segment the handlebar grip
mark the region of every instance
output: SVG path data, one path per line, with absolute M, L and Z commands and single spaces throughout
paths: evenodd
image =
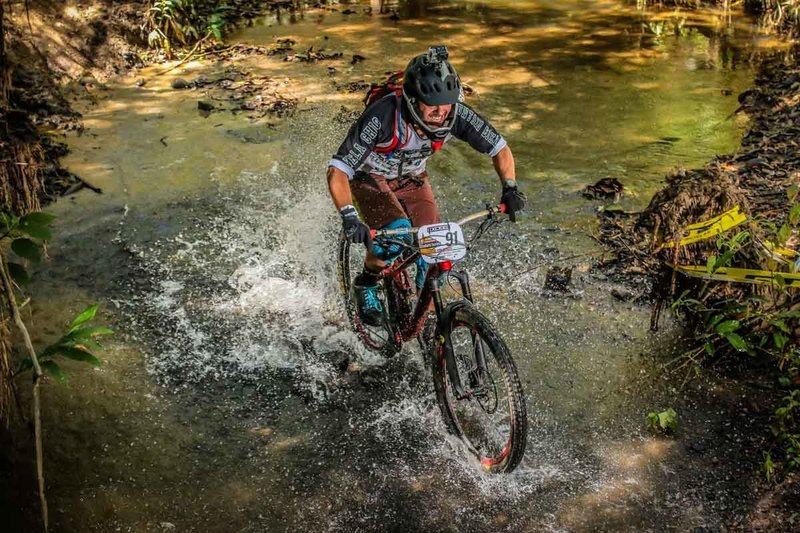
M 370 229 L 370 235 L 372 239 L 376 239 L 375 238 L 377 234 L 377 230 L 373 229 Z
M 501 213 L 506 213 L 507 211 L 507 209 L 506 204 L 502 203 L 501 202 L 498 206 L 499 209 Z

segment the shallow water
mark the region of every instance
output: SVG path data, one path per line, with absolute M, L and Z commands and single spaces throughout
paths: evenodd
M 265 46 L 285 36 L 296 40 L 295 53 L 312 47 L 344 52 L 344 59 L 312 64 L 282 62 L 282 56 L 240 58 L 233 66 L 278 79 L 278 90 L 301 98 L 293 117 L 255 119 L 232 113 L 197 114 L 197 100 L 211 97 L 202 90 L 171 90 L 172 78 L 220 77 L 232 65 L 194 62 L 161 77 L 155 67 L 111 85 L 84 114 L 86 133 L 70 139 L 69 168 L 105 191 L 101 196 L 86 191 L 51 207 L 60 219 L 47 268 L 37 275 L 33 313 L 42 343 L 88 301 L 106 301 L 102 316 L 121 333 L 102 356 L 107 365 L 97 372 L 70 365 L 71 386 L 46 386 L 48 467 L 53 521 L 59 531 L 457 530 L 681 530 L 735 523 L 751 504 L 745 479 L 754 467 L 741 423 L 729 426 L 739 397 L 721 378 L 702 380 L 680 394 L 658 373 L 659 363 L 673 357 L 680 333 L 668 322 L 659 334 L 648 333 L 649 308 L 611 297 L 615 284 L 591 269 L 602 253 L 591 238 L 599 202 L 582 199 L 579 189 L 605 175 L 620 178 L 630 191 L 620 202 L 628 210 L 642 209 L 670 167 L 697 165 L 735 148 L 742 131 L 735 96 L 753 80 L 750 59 L 770 46 L 741 15 L 710 11 L 641 11 L 623 2 L 406 2 L 384 6 L 399 13 L 399 22 L 366 3 L 350 4 L 356 15 L 320 9 L 271 14 L 229 40 Z M 349 125 L 336 119 L 341 107 L 359 110 L 361 93 L 338 92 L 333 83 L 378 79 L 384 70 L 402 68 L 409 56 L 445 41 L 463 78 L 476 92 L 469 100 L 507 136 L 532 207 L 518 225 L 502 224 L 467 259 L 480 309 L 496 322 L 515 356 L 526 391 L 531 427 L 525 461 L 512 476 L 486 476 L 444 430 L 421 355 L 414 345 L 389 362 L 363 349 L 349 330 L 338 301 L 334 257 L 338 222 L 324 183 L 325 164 Z M 442 212 L 455 219 L 498 198 L 490 161 L 453 142 L 429 163 Z M 669 404 L 678 407 L 683 428 L 676 439 L 653 439 L 643 427 L 646 412 Z M 574 266 L 571 293 L 552 295 L 541 289 L 548 266 Z M 365 55 L 366 61 L 351 65 L 351 54 Z M 358 372 L 343 371 L 351 361 L 361 366 Z

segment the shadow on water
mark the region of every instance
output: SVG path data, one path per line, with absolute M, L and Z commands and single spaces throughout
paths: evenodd
M 88 301 L 106 300 L 105 316 L 122 333 L 104 357 L 107 369 L 91 373 L 74 368 L 72 389 L 47 388 L 48 466 L 64 474 L 51 478 L 54 522 L 63 530 L 197 530 L 210 531 L 319 530 L 655 530 L 715 527 L 740 521 L 752 504 L 747 480 L 753 468 L 748 420 L 731 425 L 743 408 L 737 390 L 718 377 L 697 380 L 678 399 L 657 368 L 680 344 L 679 332 L 672 325 L 656 336 L 646 332 L 648 308 L 610 296 L 615 284 L 591 271 L 600 252 L 590 239 L 595 205 L 580 199 L 577 190 L 593 173 L 612 170 L 632 176 L 626 184 L 643 191 L 657 187 L 664 166 L 703 160 L 734 145 L 739 130 L 724 119 L 736 105 L 713 97 L 706 87 L 740 89 L 750 80 L 746 62 L 694 28 L 668 37 L 642 26 L 675 17 L 640 13 L 615 2 L 594 3 L 588 12 L 582 2 L 408 3 L 388 4 L 385 16 L 312 10 L 294 12 L 294 21 L 272 17 L 236 37 L 243 42 L 268 43 L 284 34 L 298 39 L 298 48 L 320 44 L 351 53 L 374 49 L 364 64 L 335 63 L 341 74 L 329 77 L 325 65 L 298 65 L 274 59 L 242 58 L 236 66 L 293 78 L 288 87 L 306 101 L 290 120 L 253 120 L 227 113 L 197 116 L 198 91 L 177 91 L 148 71 L 144 89 L 123 84 L 85 115 L 87 134 L 71 140 L 70 167 L 108 192 L 102 196 L 78 195 L 83 212 L 64 202 L 52 208 L 66 223 L 58 227 L 48 267 L 37 274 L 33 315 L 46 325 L 36 342 L 57 334 L 59 325 Z M 521 468 L 511 476 L 487 476 L 443 430 L 425 366 L 415 346 L 389 362 L 360 348 L 339 308 L 333 254 L 338 224 L 321 174 L 346 125 L 334 119 L 342 104 L 356 110 L 361 95 L 332 92 L 330 83 L 377 75 L 379 55 L 398 65 L 428 42 L 451 42 L 463 76 L 476 86 L 475 105 L 505 130 L 535 207 L 518 225 L 503 224 L 467 260 L 481 308 L 500 328 L 517 360 L 531 412 L 528 452 Z M 430 165 L 444 214 L 455 218 L 497 198 L 490 164 L 463 147 L 451 146 Z M 668 402 L 679 410 L 684 430 L 674 439 L 655 439 L 643 430 L 644 413 Z M 548 266 L 562 263 L 575 268 L 571 293 L 553 295 L 541 289 Z M 224 66 L 189 65 L 175 75 L 212 77 Z M 731 40 L 747 33 L 745 25 L 734 21 Z M 678 121 L 683 129 L 678 134 L 662 125 Z

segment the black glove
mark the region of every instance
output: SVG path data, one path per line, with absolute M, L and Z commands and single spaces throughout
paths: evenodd
M 353 243 L 364 243 L 368 249 L 372 249 L 372 239 L 369 227 L 361 221 L 356 210 L 351 204 L 341 209 L 340 213 L 342 217 L 343 229 L 345 235 L 348 240 Z
M 509 216 L 512 222 L 516 222 L 516 213 L 520 211 L 524 208 L 527 199 L 524 193 L 520 192 L 515 182 L 509 180 L 504 183 L 500 202 L 506 205 L 506 212 Z

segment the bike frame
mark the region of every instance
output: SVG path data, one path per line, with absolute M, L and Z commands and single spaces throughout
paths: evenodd
M 409 313 L 401 313 L 397 341 L 406 342 L 416 337 L 423 329 L 426 316 L 432 301 L 438 319 L 444 313 L 444 304 L 439 287 L 438 281 L 441 276 L 449 273 L 458 280 L 465 299 L 472 302 L 472 296 L 469 286 L 468 274 L 464 271 L 452 272 L 453 264 L 450 260 L 429 265 L 415 308 Z M 405 270 L 420 257 L 420 251 L 415 252 L 396 261 L 390 266 L 382 270 L 379 275 L 383 279 L 390 280 L 404 294 L 409 295 L 415 288 Z M 472 214 L 456 222 L 459 226 L 471 221 L 504 213 L 506 209 L 504 203 L 496 207 L 491 207 L 486 210 Z M 418 227 L 387 230 L 371 230 L 372 237 L 414 234 L 420 229 Z

